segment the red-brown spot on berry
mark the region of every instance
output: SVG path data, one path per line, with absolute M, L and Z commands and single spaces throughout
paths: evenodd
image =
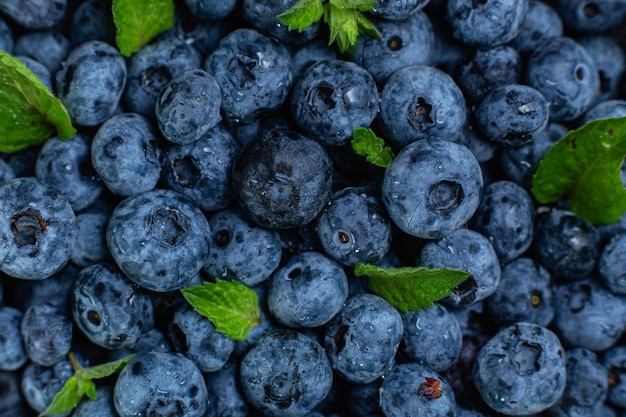
M 436 399 L 441 397 L 443 389 L 442 389 L 440 381 L 434 378 L 426 377 L 424 382 L 421 383 L 419 389 L 419 394 L 429 398 L 430 399 Z

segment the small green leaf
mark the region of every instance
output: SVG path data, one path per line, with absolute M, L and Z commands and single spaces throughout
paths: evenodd
M 69 411 L 76 407 L 83 396 L 79 392 L 79 383 L 76 376 L 70 376 L 62 388 L 54 397 L 51 403 L 43 412 L 39 414 L 39 417 L 56 414 L 61 414 Z
M 25 66 L 21 61 L 4 51 L 0 50 L 0 152 L 9 153 L 15 152 L 32 145 L 44 142 L 56 133 L 60 138 L 68 139 L 74 136 L 76 132 L 71 123 L 69 115 L 60 100 L 54 96 L 32 71 Z
M 604 224 L 618 221 L 626 210 L 626 189 L 620 177 L 621 166 L 626 155 L 626 117 L 591 121 L 578 129 L 571 131 L 551 148 L 540 162 L 533 178 L 531 191 L 536 200 L 541 204 L 552 203 L 565 196 L 569 197 L 570 209 L 580 217 L 593 224 Z
M 194 308 L 198 312 L 212 321 L 218 331 L 224 333 L 233 340 L 245 340 L 250 330 L 262 322 L 257 294 L 253 290 L 242 284 L 235 281 L 218 280 L 214 283 L 207 282 L 202 285 L 180 289 L 186 299 Z
M 137 51 L 144 45 L 161 32 L 173 27 L 175 6 L 173 0 L 113 0 L 113 6 L 112 6 L 114 22 L 117 29 L 116 41 L 119 49 L 122 55 L 128 56 Z
M 376 4 L 376 0 L 330 0 L 330 2 L 336 7 L 343 9 L 355 9 L 363 12 L 372 10 Z
M 302 31 L 318 21 L 323 17 L 324 11 L 324 6 L 322 0 L 300 0 L 285 12 L 277 16 L 283 23 L 287 24 L 290 30 L 295 30 Z
M 83 378 L 90 379 L 99 379 L 104 378 L 113 374 L 123 369 L 128 362 L 133 359 L 137 355 L 131 355 L 118 360 L 102 364 L 97 365 L 89 368 L 82 368 L 79 372 Z
M 385 145 L 384 140 L 376 135 L 373 131 L 367 128 L 355 128 L 353 131 L 353 137 L 351 144 L 353 149 L 358 155 L 365 156 L 367 161 L 381 167 L 388 167 L 394 156 L 390 147 Z
M 444 268 L 438 269 L 430 269 L 421 267 L 383 268 L 367 264 L 356 266 L 354 272 L 356 276 L 368 276 L 370 289 L 382 297 L 399 310 L 405 313 L 411 310 L 416 311 L 433 306 L 433 302 L 452 294 L 452 290 L 470 276 L 469 272 Z
M 337 6 L 335 1 L 332 0 L 325 5 L 324 21 L 330 27 L 330 37 L 329 44 L 336 42 L 341 52 L 353 53 L 356 44 L 358 36 L 362 34 L 368 34 L 380 39 L 380 35 L 377 30 L 362 13 L 358 8 L 348 8 L 343 5 Z

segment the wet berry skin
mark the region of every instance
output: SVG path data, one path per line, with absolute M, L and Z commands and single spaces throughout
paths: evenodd
M 46 303 L 29 306 L 24 313 L 20 328 L 24 343 L 24 347 L 28 355 L 31 360 L 45 366 L 51 366 L 63 359 L 69 352 L 71 345 L 73 333 L 73 324 L 63 311 L 52 304 Z

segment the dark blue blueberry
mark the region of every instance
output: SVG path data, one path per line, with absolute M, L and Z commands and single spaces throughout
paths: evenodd
M 305 72 L 308 67 L 320 61 L 338 59 L 339 55 L 335 48 L 331 46 L 322 38 L 318 38 L 299 47 L 290 49 L 292 60 L 292 67 L 293 85 L 295 85 Z
M 100 126 L 93 139 L 91 146 L 91 158 L 94 169 L 107 188 L 114 193 L 122 196 L 126 196 L 151 190 L 155 187 L 159 179 L 161 171 L 160 157 L 161 153 L 156 127 L 145 117 L 135 113 L 121 113 L 113 116 L 107 120 Z
M 597 33 L 604 32 L 621 24 L 626 14 L 626 4 L 620 1 L 608 0 L 557 0 L 554 2 L 557 10 L 561 16 L 565 25 L 572 31 Z
M 599 233 L 595 227 L 569 210 L 554 210 L 541 213 L 536 217 L 535 232 L 531 246 L 537 259 L 551 274 L 555 279 L 563 281 L 571 281 L 587 277 L 592 272 L 596 265 L 597 258 L 599 254 Z
M 528 8 L 518 34 L 508 43 L 520 53 L 525 54 L 530 54 L 545 40 L 549 38 L 563 36 L 563 22 L 558 12 L 547 2 L 535 0 L 528 0 Z
M 268 309 L 274 318 L 280 323 L 290 327 L 315 327 L 322 326 L 335 316 L 342 308 L 348 296 L 348 282 L 346 274 L 340 265 L 320 253 L 314 252 L 305 252 L 291 257 L 286 264 L 277 270 L 272 276 L 267 296 Z
M 554 316 L 553 295 L 554 289 L 550 274 L 538 263 L 530 258 L 520 257 L 505 265 L 502 269 L 500 282 L 495 292 L 485 300 L 485 306 L 489 314 L 489 318 L 499 326 L 511 325 L 516 322 L 528 322 L 546 326 L 550 324 Z
M 298 30 L 289 30 L 288 26 L 276 17 L 285 12 L 297 2 L 296 0 L 243 0 L 241 14 L 243 18 L 254 28 L 286 44 L 303 45 L 316 38 L 320 30 L 321 25 L 317 22 L 312 24 L 302 31 Z
M 46 66 L 38 61 L 30 57 L 26 56 L 16 56 L 16 58 L 26 65 L 27 68 L 34 73 L 34 74 L 51 92 L 55 91 L 52 80 L 52 75 Z
M 16 176 L 15 172 L 13 168 L 9 163 L 2 159 L 0 159 L 0 186 L 12 179 L 16 177 Z
M 277 41 L 255 30 L 241 28 L 231 32 L 222 39 L 215 50 L 204 61 L 203 68 L 217 80 L 222 93 L 221 111 L 226 121 L 234 124 L 249 123 L 267 114 L 276 111 L 286 100 L 292 83 L 291 66 L 291 58 L 287 49 Z
M 267 280 L 279 265 L 282 254 L 282 247 L 280 237 L 277 231 L 263 228 L 253 223 L 237 209 L 228 208 L 215 213 L 209 220 L 212 241 L 204 268 L 205 272 L 212 278 L 235 280 L 249 286 L 254 286 Z
M 352 62 L 340 60 L 325 60 L 312 65 L 308 68 L 295 85 L 292 92 L 290 102 L 291 115 L 299 128 L 325 146 L 337 146 L 345 144 L 351 140 L 354 129 L 358 127 L 368 127 L 373 121 L 378 113 L 379 103 L 378 91 L 374 79 L 364 68 Z
M 171 142 L 178 144 L 187 144 L 198 140 L 209 132 L 221 119 L 220 111 L 221 97 L 220 87 L 214 77 L 200 69 L 193 69 L 178 74 L 167 84 L 162 89 L 156 102 L 155 113 L 159 128 L 165 138 Z
M 86 399 L 82 400 L 76 407 L 72 413 L 72 417 L 119 417 L 115 409 L 113 399 L 113 387 L 106 385 L 102 386 L 98 385 L 96 388 L 96 397 L 94 400 Z
M 402 68 L 414 65 L 429 65 L 431 61 L 432 50 L 434 45 L 434 32 L 428 16 L 420 11 L 416 11 L 407 18 L 401 21 L 378 19 L 371 19 L 381 36 L 381 40 L 367 35 L 358 38 L 355 48 L 349 58 L 367 70 L 379 85 L 383 85 L 392 74 Z M 402 2 L 388 2 L 389 5 L 395 5 Z
M 316 221 L 316 231 L 320 242 L 326 254 L 339 263 L 346 266 L 354 266 L 365 263 L 376 263 L 386 254 L 390 247 L 392 230 L 391 223 L 381 202 L 374 196 L 359 188 L 349 187 L 334 193 L 329 202 Z
M 70 39 L 75 46 L 85 42 L 93 40 L 100 40 L 115 46 L 116 28 L 113 20 L 112 7 L 112 0 L 85 0 L 77 6 L 72 15 L 69 30 Z
M 515 84 L 520 81 L 522 68 L 522 61 L 518 52 L 512 47 L 503 45 L 485 49 L 478 49 L 470 60 L 461 66 L 456 79 L 458 84 L 461 89 L 468 104 L 477 105 L 481 102 L 490 91 L 497 87 L 511 84 Z
M 235 361 L 228 361 L 219 371 L 205 374 L 205 378 L 208 394 L 208 400 L 206 412 L 204 417 L 247 417 L 250 406 L 243 395 L 241 385 L 239 382 L 239 364 Z
M 232 13 L 235 8 L 237 1 L 235 0 L 185 0 L 185 3 L 188 8 L 194 15 L 203 20 L 218 20 L 223 19 Z
M 484 188 L 481 202 L 474 216 L 470 222 L 471 227 L 489 239 L 497 255 L 502 263 L 508 263 L 522 254 L 530 247 L 533 238 L 535 210 L 532 198 L 524 188 L 511 181 L 502 180 L 491 183 Z
M 11 28 L 3 17 L 0 17 L 0 50 L 4 51 L 10 54 L 14 53 L 13 52 L 14 44 L 14 36 L 13 32 Z
M 583 125 L 588 122 L 596 120 L 626 116 L 626 100 L 620 99 L 610 99 L 608 100 L 599 102 L 588 110 L 580 119 L 580 125 Z
M 441 139 L 424 139 L 410 144 L 397 154 L 385 172 L 382 187 L 382 201 L 390 217 L 399 228 L 410 235 L 426 239 L 437 239 L 449 234 L 468 222 L 479 205 L 483 182 L 482 171 L 476 159 L 468 148 L 461 144 Z
M 78 237 L 74 246 L 70 259 L 72 263 L 82 268 L 86 267 L 94 263 L 103 262 L 112 260 L 106 244 L 105 234 L 108 221 L 109 215 L 103 212 L 87 212 L 76 215 L 78 231 Z
M 132 283 L 116 268 L 107 264 L 94 264 L 81 270 L 74 284 L 72 298 L 72 312 L 75 322 L 83 333 L 95 344 L 110 349 L 115 349 L 134 346 L 142 335 L 151 329 L 154 323 L 152 303 L 148 295 Z
M 74 280 L 81 269 L 70 262 L 66 265 L 58 272 L 45 279 L 36 281 L 24 280 L 17 280 L 9 287 L 10 291 L 6 291 L 6 299 L 11 299 L 14 304 L 19 308 L 24 311 L 31 306 L 47 303 L 55 306 L 66 313 L 70 313 L 70 296 Z
M 399 312 L 383 298 L 373 294 L 357 294 L 349 298 L 340 312 L 327 324 L 325 334 L 325 348 L 334 370 L 345 380 L 356 383 L 370 383 L 384 375 L 391 369 L 395 362 L 395 355 L 403 336 L 403 327 L 402 318 Z
M 132 354 L 141 354 L 149 352 L 163 352 L 167 353 L 175 351 L 167 335 L 162 331 L 155 327 L 154 327 L 142 335 L 134 346 L 112 350 L 108 351 L 107 361 L 113 361 L 122 359 Z
M 62 69 L 63 63 L 67 59 L 72 47 L 70 41 L 62 34 L 56 31 L 37 31 L 33 32 L 25 32 L 16 39 L 13 53 L 17 56 L 28 56 L 45 65 L 53 76 Z
M 421 415 L 426 415 L 434 417 L 448 417 L 455 416 L 457 406 L 454 393 L 448 382 L 436 372 L 427 366 L 416 362 L 410 362 L 397 365 L 386 375 L 381 388 L 380 405 L 385 416 L 404 417 L 411 417 Z
M 519 32 L 528 8 L 528 0 L 514 0 L 503 2 L 499 1 L 473 0 L 449 0 L 447 4 L 447 15 L 454 37 L 469 45 L 485 48 L 501 45 L 513 39 Z
M 454 140 L 460 135 L 466 120 L 466 113 L 465 102 L 461 91 L 450 76 L 442 71 L 430 66 L 418 65 L 404 68 L 394 73 L 386 82 L 381 93 L 380 112 L 379 118 L 386 138 L 392 145 L 401 148 L 419 139 L 432 138 Z
M 586 50 L 593 59 L 599 72 L 600 84 L 599 95 L 595 98 L 598 102 L 616 98 L 619 90 L 623 74 L 626 69 L 626 53 L 622 48 L 616 39 L 608 36 L 594 35 L 588 35 L 577 38 L 578 41 Z
M 545 129 L 539 133 L 537 137 L 532 141 L 515 147 L 511 146 L 504 146 L 498 156 L 498 164 L 505 177 L 523 187 L 527 190 L 530 190 L 532 177 L 537 167 L 539 162 L 547 152 L 556 142 L 567 134 L 568 130 L 564 125 L 553 123 L 549 123 Z
M 622 233 L 613 237 L 609 243 L 603 248 L 598 261 L 598 270 L 600 277 L 605 285 L 615 294 L 626 295 L 626 272 L 623 267 L 623 260 L 626 259 L 626 233 Z
M 620 408 L 626 408 L 626 346 L 622 344 L 619 344 L 603 352 L 601 356 L 601 364 L 604 366 L 608 373 L 608 380 L 609 384 L 608 388 L 607 403 L 608 403 Z
M 481 349 L 475 359 L 472 373 L 475 384 L 485 402 L 497 412 L 509 415 L 526 415 L 540 412 L 554 405 L 564 393 L 566 382 L 566 364 L 565 351 L 558 337 L 551 330 L 535 324 L 521 322 L 500 329 Z
M 71 346 L 73 330 L 72 323 L 65 313 L 57 307 L 51 304 L 46 303 L 44 304 L 34 305 L 25 310 L 21 323 L 20 328 L 26 352 L 31 360 L 45 366 L 51 366 L 63 359 L 69 351 Z
M 608 371 L 600 362 L 596 354 L 590 350 L 579 348 L 565 350 L 567 380 L 564 392 L 559 401 L 547 410 L 548 414 L 552 417 L 575 417 L 598 416 L 597 411 L 607 398 L 609 379 Z
M 423 9 L 429 2 L 429 0 L 402 0 L 396 1 L 380 0 L 376 0 L 375 4 L 371 12 L 374 15 L 383 18 L 395 21 L 406 19 Z
M 603 351 L 616 344 L 626 329 L 626 298 L 613 294 L 597 280 L 590 278 L 580 280 L 556 285 L 554 295 L 554 304 L 555 316 L 553 322 L 553 327 L 564 345 L 571 347 L 581 347 L 596 351 Z
M 68 200 L 48 186 L 43 184 L 33 177 L 20 177 L 5 183 L 0 189 L 0 253 L 2 254 L 1 271 L 13 277 L 31 280 L 44 279 L 59 271 L 69 260 L 77 234 L 76 218 Z
M 110 217 L 106 234 L 107 244 L 116 263 L 129 279 L 139 285 L 152 291 L 165 292 L 182 288 L 199 272 L 206 260 L 210 243 L 210 228 L 205 216 L 193 202 L 182 194 L 169 190 L 155 189 L 155 190 L 129 197 L 119 203 Z
M 462 134 L 456 139 L 456 141 L 466 146 L 472 153 L 480 164 L 489 161 L 497 154 L 501 147 L 499 143 L 488 139 L 476 125 L 474 121 L 468 113 L 468 120 L 464 126 Z
M 492 140 L 512 146 L 519 146 L 535 139 L 542 130 L 547 126 L 550 114 L 549 103 L 539 91 L 529 86 L 517 84 L 509 84 L 494 88 L 488 93 L 475 111 L 474 116 L 477 124 L 485 135 Z
M 494 248 L 486 237 L 475 231 L 467 229 L 458 229 L 443 238 L 426 243 L 420 253 L 419 265 L 428 268 L 448 268 L 466 271 L 471 274 L 469 278 L 452 290 L 453 294 L 443 299 L 447 304 L 455 306 L 465 306 L 483 300 L 495 292 L 500 281 L 501 271 L 500 263 Z
M 332 369 L 324 350 L 317 342 L 305 335 L 291 330 L 276 330 L 265 334 L 243 357 L 240 364 L 240 381 L 245 396 L 251 405 L 264 415 L 280 417 L 303 416 L 312 411 L 329 393 L 332 385 L 333 377 Z
M 562 36 L 550 38 L 541 43 L 530 56 L 527 63 L 526 78 L 526 83 L 537 90 L 547 99 L 550 106 L 550 121 L 572 121 L 586 111 L 593 103 L 600 89 L 600 81 L 596 65 L 591 55 L 578 43 L 571 38 Z
M 54 397 L 62 388 L 70 377 L 74 374 L 74 370 L 70 361 L 66 358 L 49 367 L 38 364 L 35 362 L 29 362 L 24 369 L 22 375 L 20 384 L 23 395 L 31 409 L 39 413 L 43 412 L 51 403 Z M 64 417 L 69 415 L 71 411 L 53 415 L 56 417 Z
M 155 104 L 162 88 L 167 84 L 177 75 L 187 70 L 199 68 L 201 63 L 201 58 L 197 50 L 183 40 L 175 37 L 160 39 L 145 46 L 131 57 L 128 67 L 128 75 L 125 89 L 122 96 L 122 101 L 127 111 L 137 113 L 149 118 L 154 118 Z
M 20 324 L 23 317 L 23 312 L 16 308 L 8 306 L 2 306 L 0 309 L 0 371 L 15 371 L 24 365 L 29 359 L 20 330 Z
M 73 123 L 84 126 L 96 126 L 105 121 L 116 112 L 126 83 L 127 70 L 125 61 L 117 49 L 102 41 L 88 41 L 74 48 L 65 61 L 62 69 L 56 73 L 56 90 L 59 97 L 69 114 Z
M 5 0 L 0 3 L 0 11 L 11 18 L 14 22 L 26 29 L 35 30 L 49 29 L 60 23 L 65 16 L 67 11 L 67 0 L 53 0 L 33 1 L 11 0 Z
M 116 411 L 121 416 L 171 416 L 202 417 L 206 411 L 208 397 L 207 390 L 203 375 L 192 361 L 179 353 L 149 352 L 138 355 L 128 363 L 120 373 L 115 384 L 113 398 Z
M 75 212 L 82 210 L 96 201 L 104 189 L 104 185 L 100 181 L 93 167 L 91 160 L 91 139 L 78 133 L 70 140 L 62 140 L 56 137 L 50 139 L 45 142 L 39 153 L 35 169 L 38 180 L 42 183 L 52 188 L 60 194 L 66 197 Z
M 0 417 L 25 417 L 31 415 L 27 412 L 27 408 L 20 387 L 20 375 L 16 372 L 10 372 L 0 371 Z
M 202 210 L 209 211 L 221 210 L 234 201 L 234 194 L 231 187 L 232 162 L 241 149 L 241 145 L 221 124 L 216 126 L 200 137 L 197 141 L 182 145 L 170 146 L 162 159 L 162 180 L 168 188 L 186 195 L 192 199 Z
M 436 372 L 442 372 L 449 368 L 457 362 L 462 348 L 462 331 L 456 316 L 441 304 L 435 302 L 434 306 L 418 311 L 411 311 L 402 315 L 404 328 L 402 351 L 413 361 L 419 362 Z
M 279 129 L 275 129 L 266 132 L 247 144 L 235 159 L 232 174 L 232 186 L 237 200 L 244 211 L 250 218 L 263 227 L 278 228 L 295 228 L 310 222 L 318 215 L 329 200 L 331 195 L 332 161 L 323 147 L 316 141 L 294 131 Z

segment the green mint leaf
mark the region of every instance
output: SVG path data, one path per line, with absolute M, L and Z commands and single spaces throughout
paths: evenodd
M 32 145 L 44 142 L 56 133 L 61 139 L 68 139 L 74 136 L 76 132 L 71 123 L 69 115 L 60 100 L 54 96 L 32 71 L 25 66 L 21 61 L 4 51 L 0 50 L 0 93 L 0 152 L 9 153 L 15 152 Z
M 174 12 L 175 8 L 173 0 L 113 0 L 112 8 L 114 21 L 117 31 L 116 39 L 117 45 L 122 55 L 128 56 L 137 51 L 154 37 L 163 31 L 172 28 L 174 23 Z
M 354 272 L 356 276 L 367 276 L 371 290 L 382 297 L 399 310 L 405 313 L 410 310 L 416 311 L 433 306 L 433 302 L 452 294 L 452 290 L 470 276 L 469 272 L 444 268 L 438 269 L 430 269 L 421 267 L 383 268 L 367 264 L 356 266 Z
M 99 379 L 109 376 L 123 368 L 136 355 L 131 355 L 122 359 L 88 368 L 81 367 L 72 353 L 70 353 L 69 357 L 75 372 L 66 382 L 60 391 L 56 394 L 51 403 L 39 416 L 40 417 L 68 412 L 77 406 L 85 395 L 92 400 L 96 399 L 96 386 L 92 379 Z
M 552 203 L 565 196 L 569 197 L 570 209 L 580 217 L 593 224 L 605 224 L 618 221 L 626 210 L 626 189 L 620 177 L 621 166 L 626 155 L 626 117 L 591 121 L 578 129 L 571 131 L 551 148 L 540 162 L 533 177 L 531 191 L 536 200 L 541 204 Z
M 336 42 L 341 53 L 353 53 L 356 44 L 358 36 L 362 34 L 368 34 L 380 38 L 380 34 L 377 30 L 362 13 L 359 9 L 335 5 L 336 1 L 332 0 L 325 5 L 324 14 L 324 22 L 330 27 L 330 37 L 329 44 Z
M 343 9 L 355 9 L 363 12 L 372 10 L 376 4 L 376 0 L 330 0 L 330 2 L 336 7 Z
M 378 166 L 386 168 L 392 161 L 394 156 L 390 147 L 385 145 L 384 140 L 376 135 L 373 131 L 367 128 L 355 128 L 353 131 L 353 137 L 351 144 L 353 149 L 358 155 L 365 156 L 367 161 Z
M 233 340 L 245 340 L 250 330 L 262 322 L 257 294 L 252 289 L 238 282 L 221 280 L 217 279 L 215 283 L 206 282 L 202 285 L 180 289 L 184 296 L 197 312 L 203 315 L 213 322 L 217 330 L 225 334 Z
M 277 16 L 279 20 L 288 25 L 289 30 L 295 30 L 302 31 L 321 19 L 324 14 L 324 6 L 322 0 L 300 0 L 285 12 Z

